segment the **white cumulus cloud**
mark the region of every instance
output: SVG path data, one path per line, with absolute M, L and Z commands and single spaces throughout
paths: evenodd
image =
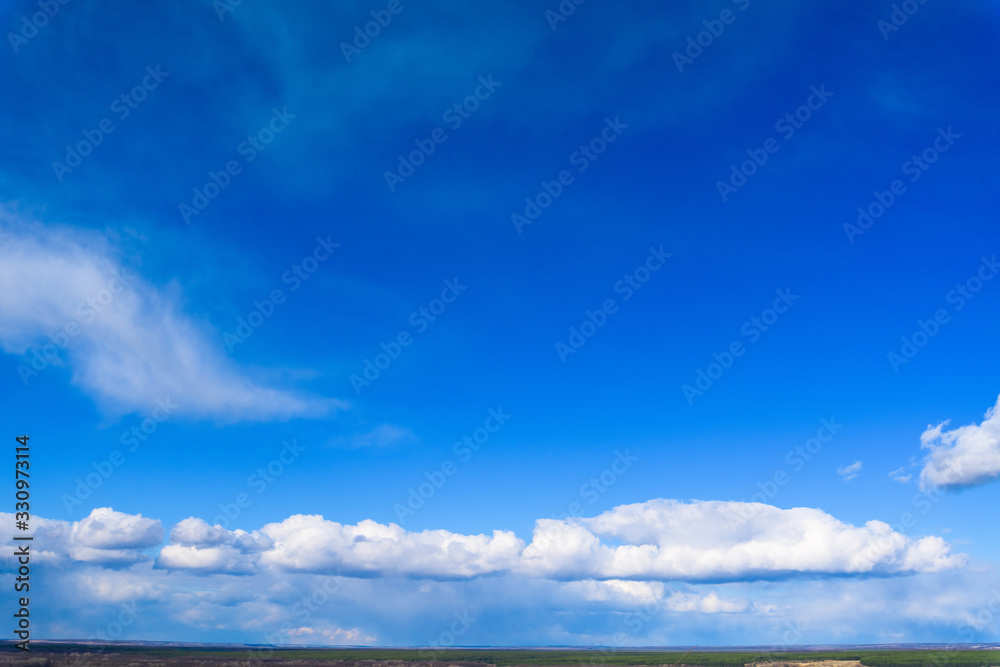
M 105 507 L 95 509 L 86 517 L 79 521 L 71 522 L 47 519 L 35 516 L 31 520 L 34 536 L 33 542 L 37 560 L 46 563 L 65 563 L 78 562 L 112 566 L 128 565 L 150 559 L 146 552 L 162 543 L 164 531 L 160 521 L 138 515 L 131 515 Z M 13 515 L 0 512 L 0 520 L 12 525 Z
M 361 577 L 396 577 L 445 581 L 508 575 L 537 580 L 586 583 L 588 598 L 662 598 L 662 582 L 732 582 L 812 576 L 879 574 L 887 577 L 962 568 L 967 560 L 940 537 L 909 538 L 879 520 L 857 526 L 844 523 L 816 508 L 781 509 L 767 505 L 717 501 L 684 502 L 660 499 L 618 507 L 592 518 L 538 520 L 529 544 L 508 531 L 469 535 L 442 530 L 409 531 L 397 525 L 365 520 L 355 525 L 337 523 L 318 515 L 295 515 L 252 532 L 225 529 L 191 516 L 172 528 L 169 543 L 161 547 L 164 530 L 160 521 L 100 507 L 76 523 L 35 518 L 37 557 L 44 562 L 79 562 L 116 567 L 149 560 L 156 551 L 155 568 L 201 575 L 218 574 L 292 573 Z M 0 522 L 13 517 L 0 514 Z
M 518 567 L 524 572 L 556 578 L 606 578 L 711 581 L 754 579 L 805 573 L 818 575 L 875 573 L 888 575 L 938 571 L 963 566 L 964 556 L 951 554 L 948 544 L 936 536 L 914 540 L 894 531 L 883 521 L 869 521 L 861 527 L 843 523 L 821 510 L 809 508 L 781 509 L 763 504 L 716 501 L 694 501 L 689 503 L 660 499 L 615 508 L 591 519 L 541 520 L 536 523 L 535 538 L 525 549 Z M 608 544 L 608 537 L 621 544 Z
M 253 531 L 229 530 L 191 516 L 175 525 L 165 546 L 160 521 L 101 507 L 77 523 L 32 516 L 32 560 L 44 585 L 36 595 L 61 612 L 60 628 L 93 629 L 93 618 L 137 617 L 136 634 L 160 627 L 155 638 L 167 640 L 188 628 L 218 628 L 217 637 L 234 628 L 264 643 L 324 643 L 419 642 L 435 637 L 456 618 L 504 617 L 511 635 L 529 643 L 542 626 L 550 643 L 594 643 L 627 628 L 644 645 L 668 642 L 673 628 L 717 627 L 717 623 L 698 620 L 710 616 L 764 635 L 781 631 L 788 612 L 824 628 L 834 621 L 865 629 L 857 614 L 882 619 L 890 606 L 898 619 L 950 621 L 989 597 L 981 585 L 956 596 L 955 583 L 979 575 L 941 537 L 909 538 L 877 520 L 856 527 L 814 508 L 787 509 L 749 503 L 655 500 L 617 507 L 598 516 L 565 521 L 539 520 L 530 543 L 507 531 L 470 535 L 441 530 L 412 531 L 371 521 L 345 525 L 314 515 L 296 515 Z M 469 641 L 490 641 L 474 620 L 468 632 Z M 5 563 L 10 566 L 15 543 L 7 539 Z M 411 627 L 405 634 L 395 634 L 403 617 Z M 801 597 L 824 601 L 794 608 Z M 11 526 L 14 516 L 0 513 L 0 522 Z M 536 610 L 525 619 L 524 608 Z
M 445 530 L 407 531 L 395 524 L 385 525 L 366 519 L 355 525 L 343 525 L 316 515 L 295 515 L 282 522 L 265 525 L 260 531 L 275 542 L 275 546 L 261 557 L 263 563 L 297 571 L 369 575 L 398 575 L 435 578 L 472 577 L 507 570 L 515 563 L 524 544 L 510 531 L 494 531 L 492 536 L 456 534 Z
M 1000 478 L 1000 417 L 997 413 L 999 402 L 987 411 L 981 424 L 973 424 L 950 430 L 944 429 L 951 421 L 943 422 L 933 427 L 929 426 L 921 436 L 921 447 L 930 450 L 920 474 L 921 489 L 936 487 L 951 489 L 985 484 Z
M 171 543 L 164 546 L 156 560 L 156 568 L 174 569 L 205 573 L 249 574 L 256 571 L 261 553 L 274 545 L 271 539 L 257 531 L 251 533 L 241 530 L 230 531 L 218 525 L 211 526 L 202 519 L 191 517 L 178 523 L 170 532 Z
M 354 525 L 341 524 L 316 515 L 296 515 L 251 534 L 227 531 L 194 518 L 183 521 L 171 533 L 171 544 L 162 550 L 157 566 L 206 572 L 246 572 L 255 567 L 350 576 L 394 576 L 437 579 L 470 578 L 507 573 L 562 581 L 621 582 L 596 589 L 593 595 L 627 594 L 648 595 L 625 581 L 736 581 L 810 574 L 815 576 L 853 574 L 901 575 L 958 568 L 966 562 L 964 556 L 952 554 L 948 543 L 937 537 L 911 539 L 878 520 L 859 526 L 846 524 L 818 509 L 800 508 L 785 510 L 766 505 L 734 502 L 654 500 L 643 503 L 621 506 L 592 518 L 538 520 L 530 544 L 508 531 L 496 530 L 490 535 L 463 535 L 444 530 L 408 531 L 397 525 L 366 520 Z

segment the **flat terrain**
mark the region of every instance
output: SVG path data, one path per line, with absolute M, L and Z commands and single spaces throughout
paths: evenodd
M 747 663 L 759 667 L 865 667 L 860 660 L 819 660 L 811 662 L 785 662 L 783 661 Z
M 747 653 L 712 651 L 673 652 L 590 650 L 524 650 L 466 649 L 434 652 L 411 649 L 287 649 L 187 648 L 156 646 L 109 646 L 57 645 L 35 645 L 29 654 L 7 648 L 0 652 L 0 666 L 72 667 L 234 667 L 241 665 L 324 667 L 567 667 L 574 665 L 593 667 L 783 667 L 983 667 L 1000 666 L 1000 650 L 951 650 L 947 649 L 834 651 L 799 653 Z

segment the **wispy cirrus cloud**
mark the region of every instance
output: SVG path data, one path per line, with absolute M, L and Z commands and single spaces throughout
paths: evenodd
M 210 340 L 209 327 L 184 313 L 183 297 L 177 285 L 155 286 L 133 271 L 123 268 L 119 254 L 103 236 L 94 232 L 27 221 L 0 208 L 0 231 L 8 235 L 1 249 L 0 280 L 6 287 L 0 295 L 0 349 L 11 354 L 28 355 L 18 369 L 25 384 L 50 366 L 68 366 L 72 381 L 106 410 L 120 414 L 148 411 L 157 399 L 169 397 L 180 406 L 177 414 L 228 421 L 257 421 L 320 416 L 347 405 L 341 401 L 308 396 L 258 383 L 225 357 L 219 345 Z
M 837 469 L 837 474 L 841 476 L 845 482 L 850 481 L 858 477 L 864 464 L 860 461 L 856 461 L 848 465 L 842 466 Z
M 381 424 L 368 431 L 357 433 L 347 437 L 338 437 L 331 441 L 330 445 L 349 449 L 372 448 L 392 448 L 415 442 L 418 437 L 409 429 L 390 424 Z
M 909 482 L 912 478 L 912 474 L 906 472 L 906 467 L 901 467 L 894 470 L 889 473 L 889 477 L 894 481 L 901 483 L 905 483 Z

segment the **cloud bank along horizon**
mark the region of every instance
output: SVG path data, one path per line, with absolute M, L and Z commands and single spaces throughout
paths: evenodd
M 1000 641 L 1000 539 L 984 510 L 1000 503 L 996 256 L 1000 243 L 989 177 L 995 156 L 997 10 L 986 3 L 759 2 L 480 4 L 275 5 L 228 2 L 126 7 L 111 21 L 85 2 L 42 6 L 21 0 L 0 8 L 7 48 L 0 83 L 24 104 L 3 106 L 0 211 L 0 410 L 9 436 L 31 434 L 32 621 L 35 637 L 374 645 L 730 645 Z M 12 590 L 18 568 L 9 541 L 2 584 Z

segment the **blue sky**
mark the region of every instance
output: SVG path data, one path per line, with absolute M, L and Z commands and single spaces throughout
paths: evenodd
M 554 3 L 303 3 L 205 2 L 106 9 L 74 0 L 45 15 L 32 1 L 3 5 L 3 160 L 0 164 L 0 374 L 7 434 L 31 433 L 34 469 L 32 509 L 41 540 L 49 541 L 35 612 L 38 637 L 90 637 L 106 631 L 124 604 L 143 610 L 118 633 L 130 639 L 406 645 L 435 643 L 459 612 L 476 616 L 458 644 L 774 644 L 794 622 L 797 643 L 958 640 L 1000 587 L 1000 545 L 987 513 L 1000 498 L 1000 436 L 990 414 L 997 400 L 995 210 L 997 10 L 984 2 L 927 2 L 895 16 L 893 3 L 701 2 L 561 5 Z M 301 618 L 294 601 L 332 587 L 329 600 Z M 997 608 L 969 640 L 998 642 Z M 643 605 L 657 612 L 634 627 Z

